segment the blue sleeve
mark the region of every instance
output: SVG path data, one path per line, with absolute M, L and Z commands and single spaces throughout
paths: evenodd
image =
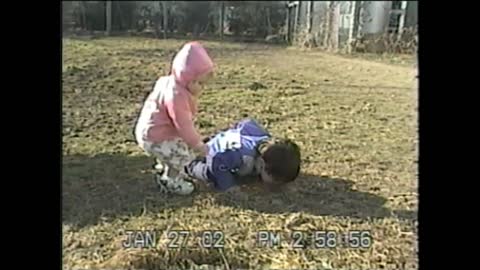
M 236 129 L 242 126 L 247 122 L 251 121 L 253 120 L 246 118 L 248 119 L 244 119 L 234 124 L 233 127 L 234 128 Z
M 242 157 L 240 152 L 236 151 L 225 151 L 227 152 L 218 153 L 213 157 L 209 177 L 212 181 L 217 189 L 224 191 L 236 185 L 235 177 L 234 173 L 239 169 L 242 163 Z
M 240 129 L 241 135 L 252 136 L 257 137 L 270 136 L 270 134 L 254 120 L 252 119 L 247 119 L 240 121 L 236 126 L 236 128 Z

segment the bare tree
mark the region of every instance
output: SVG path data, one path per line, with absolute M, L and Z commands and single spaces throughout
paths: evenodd
M 120 29 L 124 29 L 124 28 L 127 23 L 124 18 L 124 14 L 120 6 L 121 2 L 117 2 L 115 6 L 116 6 L 116 11 L 118 15 L 117 14 L 119 21 L 119 25 Z M 130 25 L 127 25 L 127 27 L 130 27 Z M 112 6 L 113 8 L 113 5 Z
M 272 27 L 270 15 L 271 15 L 271 8 L 270 6 L 266 6 L 265 8 L 267 29 L 267 35 L 272 35 L 273 32 Z
M 167 37 L 167 32 L 168 20 L 167 5 L 167 1 L 162 1 L 163 13 L 163 38 L 166 39 Z
M 80 6 L 82 18 L 81 28 L 84 30 L 87 30 L 88 27 L 87 26 L 86 9 L 86 2 L 84 1 L 78 1 L 80 2 Z
M 355 20 L 356 2 L 357 1 L 350 1 L 350 17 L 349 30 L 348 35 L 349 33 L 347 47 L 347 52 L 350 53 L 352 52 L 352 47 L 354 40 L 354 36 Z
M 312 1 L 307 1 L 307 32 L 310 33 L 311 33 L 312 28 L 313 12 L 313 6 L 314 2 Z
M 328 21 L 327 44 L 327 48 L 330 50 L 336 51 L 338 49 L 339 37 L 339 30 L 340 8 L 340 2 L 338 1 L 330 1 L 328 12 Z
M 300 17 L 300 13 L 301 1 L 295 1 L 294 3 L 296 4 L 295 10 L 294 29 L 293 31 L 296 35 L 298 32 L 298 26 Z
M 291 22 L 291 11 L 290 4 L 287 4 L 286 20 L 285 25 L 285 40 L 288 44 L 290 41 L 290 36 L 291 30 L 290 26 Z
M 68 32 L 75 29 L 81 19 L 77 19 L 79 7 L 79 3 L 75 1 L 70 2 L 64 1 L 62 1 L 62 18 L 63 30 L 64 32 Z
M 107 35 L 109 35 L 111 34 L 112 26 L 112 1 L 106 1 L 106 31 Z
M 296 36 L 297 32 L 297 26 L 299 15 L 300 1 L 288 1 L 287 6 L 288 10 L 287 11 L 287 19 L 286 23 L 287 27 L 287 33 L 286 38 L 287 36 L 287 42 L 291 42 Z M 295 13 L 293 20 L 292 19 L 292 12 L 296 12 Z
M 330 9 L 331 1 L 326 1 L 326 4 L 327 8 L 325 13 L 325 17 L 323 21 L 323 25 L 322 29 L 323 35 L 323 41 L 322 43 L 323 47 L 327 48 L 328 46 L 329 35 L 330 23 L 330 18 L 331 14 Z
M 223 41 L 224 35 L 224 25 L 225 9 L 225 5 L 224 1 L 221 1 L 220 6 L 220 22 L 219 26 L 220 36 Z

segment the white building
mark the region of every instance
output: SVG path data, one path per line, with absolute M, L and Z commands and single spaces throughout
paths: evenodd
M 339 46 L 345 46 L 350 38 L 375 36 L 383 34 L 387 32 L 392 33 L 401 33 L 404 28 L 417 26 L 418 16 L 418 1 L 338 1 L 340 14 L 339 19 Z M 316 38 L 318 43 L 322 40 L 325 32 L 325 25 L 327 17 L 327 10 L 331 1 L 288 1 L 287 6 L 290 6 L 289 10 L 290 16 L 290 23 L 288 41 L 294 40 L 295 35 L 301 31 L 308 28 L 308 13 L 311 12 L 311 32 Z

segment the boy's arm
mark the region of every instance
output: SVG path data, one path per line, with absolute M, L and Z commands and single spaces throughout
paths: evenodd
M 244 119 L 238 124 L 243 124 L 242 128 L 241 129 L 241 134 L 244 135 L 260 137 L 266 136 L 270 136 L 270 134 L 258 123 L 255 120 L 251 119 Z
M 208 137 L 206 137 L 202 140 L 205 144 L 206 143 L 209 141 L 218 134 L 222 132 L 224 132 L 230 129 L 232 129 L 237 127 L 242 123 L 244 123 L 251 120 L 249 119 L 244 119 L 240 121 L 230 125 L 229 127 L 221 129 L 215 133 L 215 134 Z
M 218 134 L 222 132 L 224 132 L 228 130 L 233 128 L 236 125 L 231 125 L 230 127 L 221 129 L 214 134 L 208 137 L 203 138 L 203 143 L 206 143 L 216 136 Z

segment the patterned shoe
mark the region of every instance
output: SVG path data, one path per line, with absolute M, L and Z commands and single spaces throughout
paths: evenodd
M 164 179 L 166 178 L 162 175 L 164 174 L 157 173 L 155 174 L 154 175 L 155 181 L 158 187 L 161 194 L 168 194 L 169 192 L 167 187 L 168 183 L 168 179 Z
M 157 173 L 163 174 L 166 168 L 167 167 L 163 164 L 157 161 L 154 165 L 153 168 Z
M 194 190 L 195 189 L 194 184 L 184 179 L 179 177 L 179 178 L 169 183 L 168 187 L 169 191 L 175 194 L 182 195 L 187 195 L 191 194 Z
M 194 190 L 195 189 L 193 183 L 190 182 L 185 180 L 180 177 L 176 179 L 173 179 L 167 176 L 159 174 L 156 174 L 156 182 L 160 190 L 160 193 L 165 194 L 171 194 L 169 193 L 180 195 L 187 195 L 191 194 Z

